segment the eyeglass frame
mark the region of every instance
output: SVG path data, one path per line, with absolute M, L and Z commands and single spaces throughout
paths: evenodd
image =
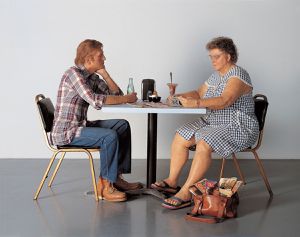
M 209 55 L 207 56 L 211 59 L 209 60 L 217 60 L 224 54 L 226 53 L 224 52 L 222 52 L 216 55 Z

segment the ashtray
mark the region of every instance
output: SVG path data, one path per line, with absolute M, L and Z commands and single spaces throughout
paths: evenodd
M 151 94 L 148 98 L 149 102 L 153 102 L 156 103 L 160 102 L 161 98 L 160 96 L 152 95 Z

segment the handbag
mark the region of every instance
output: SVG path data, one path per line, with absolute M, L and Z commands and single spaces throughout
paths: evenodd
M 237 208 L 239 203 L 239 199 L 237 191 L 240 186 L 241 186 L 242 182 L 237 180 L 237 178 L 233 177 L 231 178 L 222 178 L 218 183 L 210 180 L 204 179 L 196 183 L 189 188 L 189 190 L 192 194 L 194 205 L 191 210 L 191 212 L 186 214 L 186 220 L 190 220 L 195 221 L 209 223 L 218 223 L 223 221 L 227 218 L 235 218 L 237 215 Z

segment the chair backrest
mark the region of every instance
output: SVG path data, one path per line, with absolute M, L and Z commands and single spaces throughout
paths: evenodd
M 43 126 L 46 133 L 51 132 L 53 124 L 54 116 L 54 109 L 55 111 L 53 104 L 49 98 L 45 98 L 45 96 L 41 94 L 38 94 L 35 99 L 38 109 L 40 117 L 42 121 Z
M 261 94 L 257 94 L 254 96 L 255 108 L 255 113 L 259 123 L 259 131 L 262 131 L 264 127 L 266 114 L 267 112 L 268 104 L 269 104 L 266 96 Z
M 56 147 L 51 144 L 48 133 L 51 132 L 53 126 L 54 116 L 54 107 L 50 99 L 45 97 L 43 94 L 40 94 L 35 97 L 35 100 L 39 114 L 39 115 L 43 129 L 43 131 L 47 146 L 50 150 L 55 151 L 57 150 Z

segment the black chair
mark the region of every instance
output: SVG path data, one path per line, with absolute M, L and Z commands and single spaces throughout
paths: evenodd
M 258 166 L 261 175 L 265 183 L 267 189 L 271 198 L 273 195 L 273 193 L 267 177 L 262 163 L 257 153 L 257 152 L 261 145 L 263 136 L 264 127 L 266 114 L 267 112 L 268 104 L 269 104 L 266 96 L 261 94 L 257 94 L 254 96 L 255 108 L 255 113 L 257 117 L 259 124 L 259 134 L 258 139 L 255 145 L 256 146 L 250 147 L 240 152 L 251 152 L 254 156 Z M 238 162 L 235 153 L 233 153 L 232 156 L 235 166 L 240 177 L 244 184 L 246 184 L 244 176 L 241 170 Z M 225 163 L 226 159 L 222 157 L 222 163 L 220 173 L 220 178 L 224 177 L 223 176 Z M 196 146 L 195 145 L 191 147 L 190 146 L 190 150 L 195 150 Z
M 87 154 L 89 161 L 90 165 L 90 169 L 94 191 L 96 201 L 99 200 L 97 191 L 95 173 L 93 161 L 93 156 L 92 158 L 91 152 L 98 152 L 101 150 L 96 147 L 83 147 L 53 146 L 50 142 L 49 137 L 52 129 L 54 117 L 54 108 L 53 104 L 49 98 L 45 98 L 45 95 L 40 94 L 35 97 L 35 101 L 37 106 L 43 130 L 43 131 L 47 146 L 53 153 L 39 186 L 35 194 L 34 199 L 35 200 L 37 199 L 47 177 L 54 161 L 58 153 L 63 153 L 55 169 L 49 182 L 48 187 L 52 187 L 51 186 L 59 168 L 64 158 L 66 153 L 71 152 L 82 152 Z

